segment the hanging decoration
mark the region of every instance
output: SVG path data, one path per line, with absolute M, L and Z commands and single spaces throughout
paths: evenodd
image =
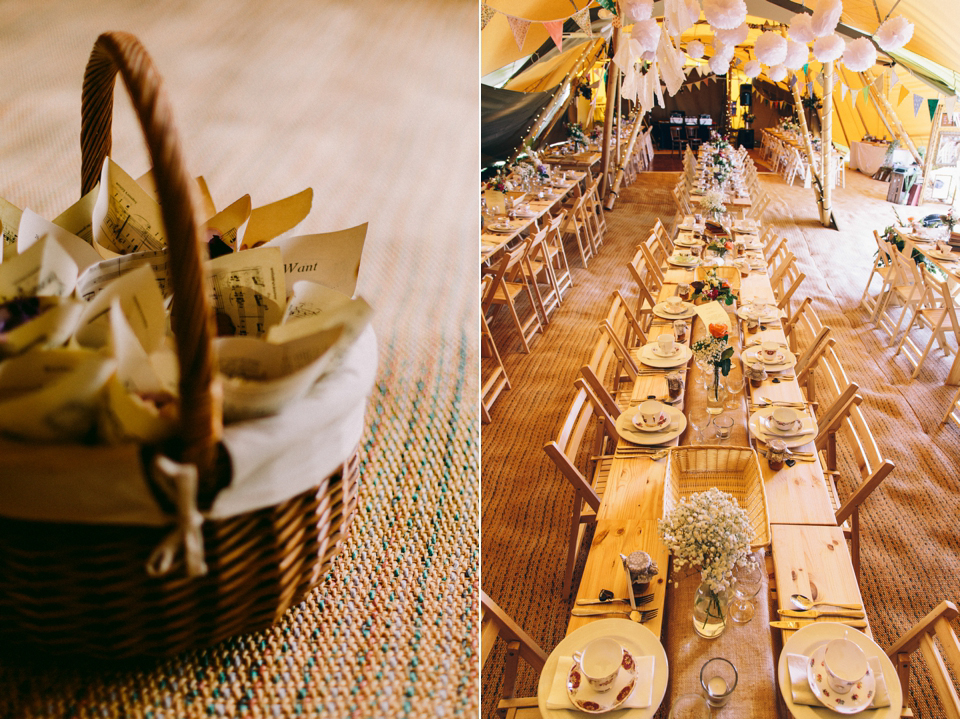
M 774 82 L 781 82 L 787 77 L 787 69 L 781 65 L 776 65 L 769 68 L 766 75 Z
M 705 49 L 703 43 L 697 39 L 687 44 L 687 53 L 690 58 L 696 60 L 702 59 L 705 53 Z
M 749 33 L 749 25 L 745 22 L 730 30 L 724 30 L 720 29 L 715 31 L 715 37 L 725 45 L 733 47 L 747 40 Z
M 842 4 L 841 0 L 820 0 L 811 17 L 811 28 L 815 37 L 822 37 L 834 31 L 838 23 L 842 13 Z
M 861 37 L 850 42 L 846 47 L 843 53 L 842 58 L 843 63 L 847 69 L 853 72 L 864 72 L 875 64 L 877 59 L 877 52 L 875 47 L 871 41 L 867 38 Z
M 899 105 L 903 103 L 904 100 L 909 93 L 908 89 L 904 86 L 901 85 L 900 92 L 900 96 L 897 104 Z
M 888 19 L 881 24 L 874 36 L 878 45 L 885 51 L 895 51 L 901 49 L 912 38 L 914 30 L 914 25 L 910 22 L 901 16 L 897 16 Z
M 834 32 L 819 38 L 814 42 L 813 51 L 814 58 L 821 63 L 826 63 L 837 60 L 842 56 L 846 46 L 842 38 L 839 34 Z
M 507 20 L 513 33 L 518 49 L 522 51 L 526 36 L 530 25 L 530 21 L 520 18 L 514 17 L 507 15 Z
M 744 0 L 703 0 L 703 13 L 708 23 L 716 29 L 723 29 L 732 30 L 745 21 L 747 14 L 747 8 Z
M 656 51 L 660 40 L 660 26 L 656 19 L 651 18 L 635 23 L 630 36 L 631 41 L 635 46 L 636 54 L 640 55 L 649 51 Z
M 762 71 L 762 64 L 756 60 L 751 60 L 743 67 L 743 72 L 747 77 L 752 79 L 758 77 Z
M 730 59 L 726 56 L 721 54 L 716 54 L 711 57 L 708 64 L 711 70 L 715 75 L 720 76 L 725 75 L 729 70 Z
M 484 3 L 481 3 L 481 30 L 483 30 L 491 19 L 496 15 L 496 11 Z
M 586 33 L 588 37 L 593 37 L 591 22 L 588 9 L 584 8 L 571 16 L 578 26 Z
M 764 32 L 755 40 L 754 51 L 758 60 L 762 63 L 769 66 L 780 65 L 786 57 L 787 51 L 787 40 L 780 35 L 774 32 Z
M 931 98 L 927 100 L 930 117 L 931 121 L 933 120 L 939 100 L 938 98 Z
M 562 52 L 563 28 L 563 21 L 558 20 L 554 21 L 543 22 L 543 25 L 554 42 L 559 52 Z
M 653 10 L 653 0 L 628 0 L 628 2 L 623 3 L 622 7 L 626 22 L 639 22 L 651 18 Z
M 668 34 L 676 39 L 684 32 L 693 26 L 700 16 L 700 6 L 698 0 L 664 0 L 664 17 Z
M 814 41 L 815 37 L 811 25 L 811 16 L 806 13 L 797 13 L 792 19 L 789 25 L 788 34 L 794 40 L 805 44 Z
M 917 116 L 919 109 L 923 102 L 924 98 L 919 95 L 915 94 L 913 96 L 914 113 L 915 117 Z
M 804 66 L 807 62 L 809 54 L 809 50 L 806 44 L 801 43 L 791 39 L 787 41 L 787 53 L 782 63 L 788 70 L 797 70 Z

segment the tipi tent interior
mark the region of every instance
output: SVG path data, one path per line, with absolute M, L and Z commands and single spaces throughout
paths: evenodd
M 873 716 L 958 716 L 960 532 L 952 518 L 960 514 L 960 229 L 955 227 L 960 135 L 958 20 L 942 4 L 910 0 L 485 0 L 481 3 L 482 645 L 482 716 L 577 716 L 615 711 L 617 716 L 825 716 L 869 710 Z M 852 685 L 837 681 L 835 653 L 843 646 L 853 658 Z

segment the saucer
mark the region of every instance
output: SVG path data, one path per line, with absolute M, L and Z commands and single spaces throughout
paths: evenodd
M 509 225 L 505 226 L 501 225 L 489 225 L 486 229 L 493 232 L 501 232 L 499 233 L 513 232 L 515 228 Z
M 949 261 L 960 260 L 960 255 L 950 252 L 945 253 L 938 250 L 927 250 L 923 253 L 935 259 L 943 261 Z
M 691 255 L 685 259 L 677 255 L 671 255 L 669 259 L 669 263 L 679 266 L 687 267 L 696 265 L 699 261 L 699 258 Z
M 650 427 L 643 424 L 642 421 L 638 422 L 638 418 L 641 416 L 639 410 L 630 421 L 637 430 L 645 432 L 663 432 L 665 426 L 669 427 L 670 419 L 666 411 L 661 412 L 660 418 L 656 426 Z
M 770 416 L 765 416 L 761 421 L 766 429 L 773 434 L 778 435 L 792 435 L 797 433 L 802 427 L 802 419 L 795 419 L 791 428 L 787 429 L 781 429 L 776 426 Z
M 652 347 L 652 353 L 659 357 L 667 359 L 675 357 L 680 352 L 680 348 L 676 343 L 674 346 L 674 350 L 669 353 L 664 353 L 657 344 Z
M 678 311 L 671 309 L 669 303 L 663 302 L 662 307 L 664 312 L 671 315 L 680 315 L 685 313 L 686 309 L 683 302 L 681 301 L 680 310 Z
M 808 681 L 814 694 L 827 708 L 842 714 L 855 714 L 861 712 L 869 706 L 873 699 L 876 687 L 876 678 L 868 664 L 867 674 L 846 694 L 838 695 L 829 686 L 823 659 L 827 644 L 823 644 L 814 651 L 807 666 Z
M 782 364 L 786 357 L 782 351 L 778 351 L 775 357 L 771 358 L 767 358 L 762 352 L 758 351 L 756 354 L 756 358 L 761 362 L 765 364 L 774 365 Z
M 615 709 L 623 704 L 634 690 L 637 680 L 637 672 L 636 663 L 632 655 L 624 647 L 622 663 L 612 687 L 602 692 L 596 692 L 582 675 L 580 667 L 574 662 L 566 681 L 568 697 L 576 709 L 592 714 L 604 713 Z

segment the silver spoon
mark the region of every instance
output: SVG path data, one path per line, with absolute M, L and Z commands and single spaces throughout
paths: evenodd
M 790 598 L 793 604 L 798 608 L 802 610 L 809 610 L 815 607 L 824 605 L 838 608 L 856 610 L 863 610 L 862 604 L 855 604 L 819 601 L 815 602 L 806 596 L 799 594 L 792 594 Z

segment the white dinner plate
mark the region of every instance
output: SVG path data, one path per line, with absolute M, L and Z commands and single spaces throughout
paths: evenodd
M 639 353 L 639 359 L 642 364 L 652 367 L 659 368 L 670 368 L 679 366 L 687 363 L 692 356 L 692 350 L 685 345 L 677 344 L 678 351 L 669 357 L 665 357 L 659 354 L 659 347 L 655 341 L 643 346 Z
M 785 348 L 778 349 L 783 354 L 782 362 L 774 363 L 761 360 L 759 354 L 761 348 L 758 344 L 744 349 L 741 353 L 741 360 L 747 364 L 760 364 L 769 372 L 780 372 L 791 368 L 795 366 L 798 358 L 791 352 Z
M 681 436 L 687 425 L 687 419 L 681 410 L 665 404 L 664 409 L 669 419 L 668 429 L 664 431 L 652 432 L 639 430 L 634 426 L 633 421 L 634 416 L 639 413 L 639 407 L 632 407 L 625 410 L 621 413 L 616 422 L 616 428 L 620 437 L 631 443 L 643 445 L 659 445 Z
M 902 691 L 895 667 L 882 649 L 861 631 L 851 629 L 837 622 L 821 622 L 810 624 L 800 629 L 786 641 L 779 657 L 777 673 L 780 689 L 789 714 L 797 719 L 837 719 L 839 715 L 828 708 L 794 704 L 787 665 L 787 654 L 796 654 L 810 656 L 819 645 L 834 639 L 845 637 L 858 645 L 868 657 L 876 657 L 880 662 L 890 701 L 890 706 L 878 709 L 868 709 L 858 715 L 866 719 L 894 719 L 900 716 L 902 705 Z
M 679 313 L 674 313 L 668 310 L 666 303 L 660 302 L 653 309 L 653 313 L 660 318 L 673 320 L 678 319 L 683 319 L 691 317 L 696 313 L 695 306 L 687 302 L 682 303 L 684 310 Z
M 750 304 L 741 305 L 737 310 L 737 315 L 742 319 L 756 319 L 764 323 L 777 321 L 783 317 L 783 311 L 774 305 L 758 305 L 752 308 Z M 752 310 L 759 310 L 757 313 Z
M 944 261 L 955 261 L 960 260 L 960 254 L 957 254 L 950 252 L 945 253 L 938 250 L 930 249 L 932 250 L 924 250 L 924 254 L 925 254 L 932 258 Z
M 691 267 L 696 267 L 700 262 L 700 258 L 692 255 L 687 259 L 682 260 L 676 255 L 671 255 L 668 259 L 669 264 L 680 267 L 690 268 Z
M 815 419 L 808 415 L 804 418 L 805 429 L 802 435 L 787 436 L 783 433 L 778 431 L 771 431 L 767 423 L 769 415 L 774 411 L 775 407 L 764 407 L 753 413 L 749 418 L 748 427 L 750 434 L 764 442 L 774 439 L 781 439 L 789 449 L 796 448 L 810 443 L 816 438 L 818 427 Z
M 658 710 L 665 694 L 669 673 L 669 667 L 665 651 L 657 637 L 647 627 L 627 619 L 610 618 L 593 621 L 575 630 L 561 640 L 547 658 L 540 676 L 538 687 L 538 703 L 541 716 L 545 719 L 583 719 L 584 713 L 574 709 L 553 709 L 546 706 L 559 657 L 570 656 L 594 639 L 602 637 L 613 637 L 635 657 L 654 656 L 654 670 L 651 705 L 643 709 L 628 708 L 613 710 L 603 715 L 612 719 L 650 719 Z
M 515 232 L 516 228 L 509 226 L 492 225 L 488 225 L 485 229 L 492 232 L 499 233 L 504 233 Z

